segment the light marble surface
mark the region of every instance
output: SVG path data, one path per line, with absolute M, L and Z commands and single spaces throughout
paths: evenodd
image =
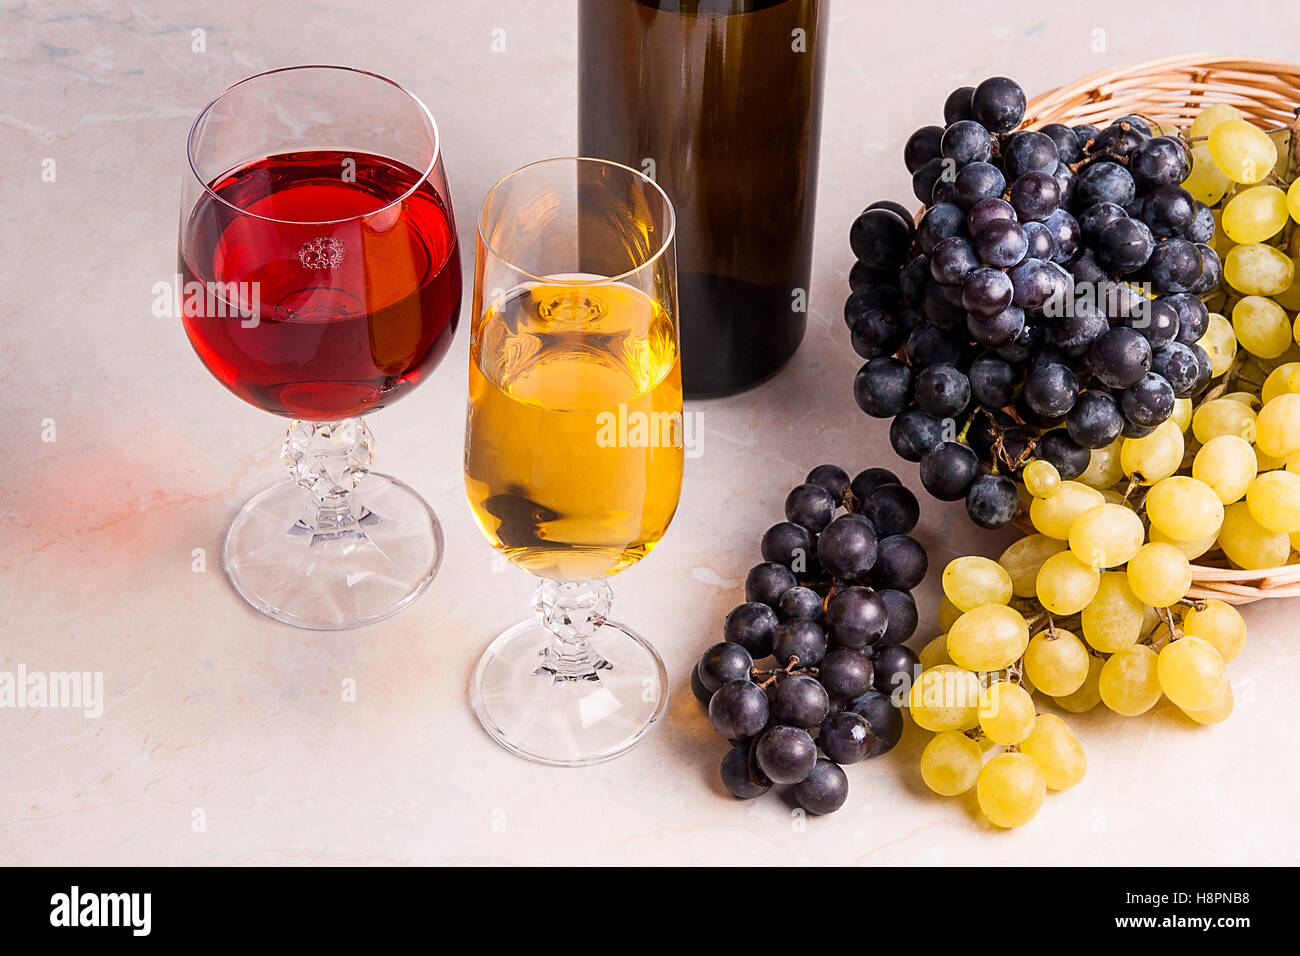
M 461 479 L 466 330 L 433 380 L 370 422 L 379 440 L 379 466 L 424 493 L 444 522 L 448 557 L 431 590 L 398 618 L 351 633 L 306 633 L 265 620 L 236 598 L 216 566 L 222 531 L 245 498 L 278 478 L 278 421 L 232 398 L 202 369 L 176 322 L 151 316 L 152 284 L 172 276 L 184 135 L 198 108 L 231 82 L 258 70 L 304 62 L 341 62 L 389 74 L 424 97 L 440 120 L 463 244 L 470 242 L 477 205 L 492 180 L 525 161 L 575 150 L 575 11 L 568 0 L 477 2 L 304 3 L 44 0 L 0 6 L 0 367 L 6 462 L 0 473 L 0 669 L 103 671 L 105 704 L 97 720 L 69 710 L 0 709 L 0 863 L 594 863 L 1293 863 L 1297 862 L 1295 711 L 1300 676 L 1293 608 L 1277 602 L 1249 608 L 1250 644 L 1231 668 L 1239 704 L 1227 724 L 1197 729 L 1162 706 L 1137 720 L 1098 712 L 1072 720 L 1089 756 L 1089 775 L 1074 791 L 1050 795 L 1034 824 L 1009 834 L 978 823 L 970 802 L 925 793 L 915 767 L 924 734 L 910 732 L 891 755 L 849 768 L 851 803 L 835 816 L 801 825 L 778 796 L 740 804 L 723 795 L 715 771 L 723 750 L 685 685 L 690 663 L 714 640 L 788 488 L 819 461 L 897 466 L 881 426 L 857 412 L 849 387 L 857 365 L 839 317 L 851 258 L 845 238 L 852 215 L 873 198 L 909 196 L 899 154 L 906 133 L 937 116 L 947 90 L 997 72 L 1015 76 L 1033 93 L 1103 67 L 1203 48 L 1295 59 L 1300 10 L 1289 4 L 1181 2 L 835 4 L 825 112 L 811 332 L 785 372 L 746 396 L 696 405 L 706 421 L 703 456 L 689 461 L 682 507 L 660 550 L 616 581 L 617 614 L 657 642 L 675 682 L 667 725 L 630 756 L 592 769 L 556 770 L 523 763 L 492 744 L 471 716 L 465 687 L 488 639 L 521 617 L 532 590 L 524 572 L 497 570 L 464 502 Z M 941 565 L 961 551 L 997 552 L 1005 539 L 974 533 L 957 510 L 928 500 L 919 532 L 934 568 L 918 596 L 930 631 Z M 192 571 L 193 549 L 206 549 L 207 571 Z M 346 679 L 356 680 L 357 702 L 341 701 Z M 205 29 L 205 51 L 193 51 L 193 28 Z M 55 182 L 42 181 L 43 161 L 55 161 Z M 899 471 L 919 491 L 914 465 Z

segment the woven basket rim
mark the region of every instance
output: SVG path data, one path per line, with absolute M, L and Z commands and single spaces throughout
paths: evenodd
M 1053 121 L 1049 116 L 1043 116 L 1044 107 L 1068 94 L 1088 94 L 1088 102 L 1102 104 L 1117 92 L 1123 90 L 1151 89 L 1153 82 L 1162 73 L 1167 74 L 1168 91 L 1182 91 L 1188 84 L 1189 74 L 1193 78 L 1190 84 L 1201 88 L 1202 93 L 1214 89 L 1213 74 L 1237 73 L 1236 79 L 1243 84 L 1263 73 L 1278 79 L 1288 78 L 1293 86 L 1300 87 L 1300 64 L 1275 59 L 1207 52 L 1183 54 L 1098 70 L 1075 81 L 1058 86 L 1034 97 L 1027 102 L 1023 127 L 1027 128 Z M 1300 108 L 1300 98 L 1289 101 L 1293 117 Z M 1239 97 L 1243 95 L 1230 90 L 1222 90 L 1224 96 Z M 1267 129 L 1280 130 L 1290 124 L 1280 124 Z M 1196 80 L 1196 74 L 1208 74 Z

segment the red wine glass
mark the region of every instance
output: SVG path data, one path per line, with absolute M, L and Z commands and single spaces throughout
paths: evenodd
M 461 305 L 461 272 L 454 219 L 434 118 L 420 101 L 396 83 L 365 71 L 329 66 L 302 66 L 259 74 L 228 88 L 199 113 L 187 140 L 190 171 L 183 185 L 179 243 L 180 305 L 188 338 L 208 370 L 229 390 L 252 405 L 289 419 L 281 455 L 291 477 L 252 498 L 239 512 L 225 539 L 222 564 L 235 589 L 254 607 L 277 620 L 307 628 L 340 629 L 380 620 L 410 604 L 432 580 L 442 556 L 442 528 L 428 505 L 408 485 L 370 470 L 375 441 L 361 416 L 396 402 L 433 371 L 451 345 Z

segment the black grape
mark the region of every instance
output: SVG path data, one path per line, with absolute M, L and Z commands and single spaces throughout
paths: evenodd
M 858 512 L 865 516 L 878 534 L 884 536 L 909 533 L 916 525 L 919 519 L 919 504 L 914 494 L 906 487 L 900 484 L 892 484 L 879 487 L 872 495 L 857 504 Z
M 714 645 L 705 651 L 698 663 L 697 670 L 702 685 L 710 692 L 716 691 L 724 684 L 733 680 L 750 680 L 753 664 L 753 659 L 747 650 L 739 643 L 723 642 Z
M 756 602 L 747 602 L 736 607 L 727 616 L 724 623 L 724 639 L 728 642 L 737 643 L 746 649 L 754 659 L 761 659 L 771 654 L 774 630 L 779 624 L 778 618 L 773 608 L 765 604 Z
M 794 674 L 787 677 L 779 683 L 774 693 L 771 704 L 771 717 L 777 723 L 804 729 L 809 729 L 819 726 L 830 712 L 830 697 L 820 681 L 809 675 Z
M 772 562 L 765 561 L 751 568 L 746 577 L 745 589 L 746 601 L 762 603 L 774 608 L 783 594 L 797 584 L 794 574 L 785 566 Z
M 757 742 L 754 749 L 754 757 L 758 766 L 769 779 L 778 784 L 796 784 L 808 776 L 817 760 L 816 747 L 810 735 L 803 729 L 781 725 L 768 729 Z
M 817 543 L 817 557 L 822 566 L 833 576 L 844 579 L 854 579 L 869 571 L 877 559 L 877 535 L 872 522 L 860 515 L 850 513 L 839 517 L 832 521 L 821 534 Z M 885 486 L 890 488 L 902 486 Z
M 923 456 L 920 463 L 920 477 L 922 484 L 933 497 L 945 501 L 963 499 L 979 472 L 979 463 L 976 455 L 968 446 L 954 441 L 937 444 Z M 884 542 L 882 540 L 882 560 Z
M 910 535 L 896 534 L 879 539 L 876 563 L 870 571 L 870 581 L 873 587 L 885 589 L 910 590 L 918 586 L 924 578 L 928 567 L 928 559 L 924 547 Z M 965 448 L 973 463 L 975 459 L 974 453 Z
M 762 795 L 771 789 L 772 783 L 758 774 L 753 773 L 750 764 L 750 748 L 747 743 L 732 748 L 724 755 L 721 765 L 721 779 L 727 790 L 738 799 L 751 799 Z
M 973 522 L 981 527 L 992 529 L 1003 527 L 1010 523 L 1018 510 L 1019 496 L 1015 482 L 1003 475 L 986 474 L 976 478 L 966 498 L 967 512 Z
M 794 797 L 801 807 L 809 813 L 816 815 L 828 814 L 836 811 L 845 803 L 848 793 L 848 782 L 846 774 L 836 763 L 824 758 L 819 758 L 804 779 L 797 783 L 793 790 Z
M 770 705 L 767 696 L 759 686 L 751 681 L 737 679 L 723 684 L 713 695 L 709 704 L 710 721 L 717 733 L 730 740 L 746 739 L 761 732 L 767 724 L 770 710 Z
M 825 625 L 837 644 L 860 649 L 875 643 L 884 635 L 891 622 L 889 610 L 881 594 L 867 587 L 854 586 L 837 590 L 827 601 L 825 612 Z
M 817 743 L 830 761 L 842 765 L 854 764 L 869 756 L 875 743 L 870 725 L 864 717 L 851 711 L 842 711 L 826 718 L 820 726 Z

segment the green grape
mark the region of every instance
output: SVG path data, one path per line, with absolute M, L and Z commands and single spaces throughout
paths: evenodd
M 945 634 L 950 630 L 952 625 L 964 612 L 953 604 L 945 595 L 940 595 L 937 611 L 937 620 L 940 630 Z
M 1050 462 L 1043 460 L 1033 460 L 1025 467 L 1022 477 L 1025 488 L 1031 495 L 1037 498 L 1043 498 L 1050 497 L 1058 487 L 1061 479 L 1058 470 Z
M 1161 543 L 1149 543 L 1139 550 L 1127 567 L 1128 583 L 1135 596 L 1150 607 L 1161 608 L 1171 606 L 1183 598 L 1191 587 L 1192 576 L 1189 561 L 1185 555 L 1172 545 Z
M 1139 479 L 1141 484 L 1149 485 L 1176 473 L 1182 461 L 1184 453 L 1184 439 L 1182 431 L 1176 423 L 1166 420 L 1150 434 L 1141 438 L 1123 440 L 1121 447 L 1121 462 L 1124 474 Z
M 1215 647 L 1201 638 L 1184 636 L 1165 645 L 1158 654 L 1158 674 L 1160 687 L 1173 703 L 1187 711 L 1203 711 L 1213 707 L 1221 701 L 1228 688 L 1228 680 L 1223 659 Z
M 1238 656 L 1246 640 L 1247 630 L 1245 620 L 1236 608 L 1218 599 L 1206 599 L 1202 609 L 1193 609 L 1186 614 L 1181 625 L 1185 635 L 1200 638 L 1215 646 L 1226 664 Z
M 1029 692 L 1013 681 L 1001 680 L 990 684 L 981 694 L 979 709 L 980 727 L 988 738 L 999 744 L 1008 746 L 1019 744 L 1029 735 L 1033 728 L 1035 717 L 1034 703 Z
M 1016 540 L 999 556 L 998 563 L 1007 570 L 1012 582 L 1013 597 L 1025 598 L 1035 596 L 1037 574 L 1043 563 L 1048 558 L 1066 549 L 1066 543 L 1042 534 L 1032 534 Z
M 1070 694 L 1055 698 L 1056 704 L 1066 711 L 1073 713 L 1083 713 L 1093 709 L 1100 703 L 1099 682 L 1100 671 L 1103 663 L 1100 658 L 1090 656 L 1088 673 L 1083 683 L 1078 690 Z
M 1047 559 L 1040 570 L 1036 582 L 1036 594 L 1044 609 L 1055 615 L 1066 616 L 1079 613 L 1093 600 L 1100 580 L 1099 571 L 1083 561 L 1072 551 L 1065 551 Z
M 1287 193 L 1287 205 L 1291 216 L 1296 222 L 1300 222 L 1300 188 L 1296 185 L 1300 182 L 1299 178 L 1289 186 Z
M 1248 244 L 1265 242 L 1283 229 L 1288 219 L 1288 206 L 1287 197 L 1280 188 L 1270 185 L 1260 185 L 1242 191 L 1233 197 L 1225 206 L 1222 215 L 1222 222 L 1225 233 L 1235 242 Z
M 1077 480 L 1082 483 L 1099 490 L 1111 488 L 1123 478 L 1123 469 L 1120 458 L 1120 451 L 1123 440 L 1121 437 L 1106 447 L 1091 450 L 1089 466 Z
M 1279 295 L 1289 289 L 1295 278 L 1295 264 L 1287 254 L 1279 249 L 1256 242 L 1246 246 L 1233 246 L 1223 258 L 1223 279 L 1233 288 L 1249 296 Z M 1286 351 L 1289 342 L 1276 352 L 1269 353 L 1252 348 L 1250 342 L 1241 340 L 1242 346 L 1262 358 L 1276 358 Z M 1237 332 L 1237 339 L 1241 339 L 1241 327 L 1237 323 L 1237 309 L 1233 308 L 1232 320 Z M 1269 298 L 1268 305 L 1285 317 L 1287 311 Z M 1272 330 L 1277 323 L 1271 315 L 1265 329 Z M 1270 338 L 1260 344 L 1272 346 L 1274 340 Z
M 1247 288 L 1237 282 L 1231 282 L 1240 291 L 1249 293 L 1234 306 L 1232 314 L 1232 326 L 1239 344 L 1252 354 L 1265 359 L 1276 359 L 1285 353 L 1293 341 L 1292 323 L 1284 309 L 1273 300 L 1265 297 L 1281 290 L 1256 287 Z M 1278 252 L 1271 247 L 1257 246 L 1239 246 L 1229 254 L 1225 269 L 1226 274 L 1233 257 L 1243 250 L 1258 249 L 1269 249 L 1271 254 Z M 1292 264 L 1290 259 L 1278 253 L 1286 262 L 1289 270 Z M 1285 285 L 1289 286 L 1292 274 L 1288 274 Z
M 1081 613 L 1081 628 L 1084 638 L 1091 647 L 1102 653 L 1113 653 L 1136 643 L 1142 634 L 1145 605 L 1131 591 L 1125 570 L 1101 573 L 1097 592 L 1093 600 Z
M 1063 541 L 1068 539 L 1070 525 L 1077 516 L 1106 501 L 1099 490 L 1075 481 L 1062 481 L 1052 496 L 1047 498 L 1035 498 L 1030 505 L 1030 521 L 1038 532 Z
M 1028 823 L 1038 812 L 1045 796 L 1046 782 L 1044 774 L 1034 758 L 1025 752 L 1004 752 L 993 757 L 979 773 L 976 789 L 978 803 L 983 813 L 994 825 L 1005 828 L 1014 828 Z
M 1233 185 L 1232 181 L 1219 170 L 1210 157 L 1208 145 L 1203 142 L 1192 146 L 1191 150 L 1192 162 L 1192 171 L 1182 185 L 1194 198 L 1210 206 L 1216 206 Z
M 1086 772 L 1086 759 L 1082 748 L 1077 738 L 1063 719 L 1053 714 L 1039 714 L 1036 719 L 1033 730 L 1020 746 L 1022 752 L 1033 757 L 1044 775 L 1047 787 L 1058 791 L 1071 788 L 1083 779 Z
M 908 704 L 914 722 L 924 729 L 936 732 L 966 729 L 978 720 L 979 680 L 973 672 L 951 664 L 941 664 L 923 671 L 909 691 Z
M 1195 411 L 1192 422 L 1193 436 L 1203 444 L 1220 435 L 1234 435 L 1250 442 L 1255 440 L 1257 435 L 1257 415 L 1249 405 L 1227 398 L 1218 398 L 1203 402 Z
M 1228 120 L 1242 120 L 1243 116 L 1238 109 L 1230 104 L 1217 103 L 1207 106 L 1198 113 L 1187 132 L 1188 137 L 1192 139 L 1198 139 L 1209 136 L 1214 127 Z
M 942 664 L 953 664 L 947 653 L 946 644 L 946 633 L 942 633 L 927 642 L 918 654 L 919 662 L 923 671 L 927 670 Z
M 1290 255 L 1296 275 L 1288 289 L 1274 296 L 1274 300 L 1287 311 L 1293 313 L 1300 310 L 1300 261 L 1295 254 Z
M 1270 531 L 1283 533 L 1289 535 L 1300 530 L 1300 476 L 1287 471 L 1275 470 L 1258 475 L 1251 483 L 1246 493 L 1246 502 L 1251 515 L 1259 525 Z
M 1180 541 L 1170 537 L 1158 529 L 1152 527 L 1149 531 L 1149 540 L 1154 543 L 1164 543 L 1172 545 L 1187 557 L 1190 561 L 1206 553 L 1216 545 L 1218 538 L 1217 532 L 1191 541 Z
M 1238 343 L 1233 326 L 1225 317 L 1217 313 L 1211 313 L 1206 332 L 1196 344 L 1207 353 L 1211 363 L 1212 375 L 1217 377 L 1225 373 L 1231 366 L 1236 356 Z
M 930 790 L 943 796 L 957 796 L 971 789 L 975 785 L 983 763 L 983 754 L 979 745 L 960 731 L 946 731 L 937 734 L 931 739 L 922 752 L 920 759 L 920 769 L 923 780 Z
M 1222 721 L 1230 715 L 1233 709 L 1233 692 L 1229 684 L 1220 702 L 1207 709 L 1198 711 L 1182 709 L 1184 714 L 1196 722 L 1203 725 L 1214 724 Z
M 1257 473 L 1257 458 L 1254 448 L 1244 439 L 1235 435 L 1218 435 L 1207 442 L 1197 451 L 1192 464 L 1192 477 L 1210 487 L 1225 506 L 1241 499 Z
M 1184 434 L 1192 421 L 1194 407 L 1192 401 L 1187 398 L 1175 399 L 1174 407 L 1170 418 Z M 1235 333 L 1233 347 L 1235 353 Z M 1228 324 L 1229 332 L 1232 329 Z
M 1291 361 L 1281 364 L 1270 372 L 1266 377 L 1260 392 L 1259 399 L 1262 404 L 1266 404 L 1274 398 L 1294 390 L 1291 386 L 1291 379 L 1297 369 L 1300 369 L 1300 362 Z
M 1142 521 L 1133 510 L 1121 504 L 1106 503 L 1095 507 L 1075 518 L 1069 529 L 1069 546 L 1074 555 L 1086 564 L 1097 569 L 1117 567 L 1127 562 L 1145 542 L 1145 532 Z
M 957 665 L 972 671 L 994 671 L 1009 667 L 1023 655 L 1029 639 L 1027 623 L 1019 612 L 1004 605 L 990 604 L 967 611 L 953 625 L 948 634 L 947 645 L 948 654 Z
M 1001 565 L 990 559 L 979 556 L 958 557 L 947 564 L 942 575 L 942 586 L 945 594 L 954 606 L 964 612 L 986 604 L 1006 604 L 1011 600 L 1013 592 L 1011 577 Z
M 1024 671 L 1035 687 L 1049 696 L 1060 697 L 1074 693 L 1083 685 L 1089 670 L 1090 656 L 1082 641 L 1072 632 L 1055 627 L 1042 630 L 1031 639 L 1024 655 Z
M 1277 148 L 1267 134 L 1247 121 L 1240 119 L 1229 119 L 1214 125 L 1209 134 L 1208 144 L 1210 157 L 1221 172 L 1236 183 L 1252 185 L 1265 179 L 1275 166 L 1277 159 Z
M 1288 393 L 1275 398 L 1264 406 L 1260 411 L 1253 436 L 1259 452 L 1277 458 L 1285 458 L 1300 447 L 1300 394 Z
M 1159 700 L 1162 694 L 1157 672 L 1157 654 L 1147 645 L 1134 645 L 1110 656 L 1103 665 L 1099 678 L 1099 691 L 1103 703 L 1114 712 L 1124 716 L 1136 716 L 1150 710 Z
M 1246 502 L 1237 502 L 1227 507 L 1223 523 L 1219 533 L 1219 544 L 1227 558 L 1242 569 L 1257 570 L 1276 567 L 1285 564 L 1290 553 L 1291 543 L 1288 535 L 1270 531 L 1257 523 L 1251 514 Z
M 1176 475 L 1162 480 L 1151 487 L 1145 500 L 1145 509 L 1151 525 L 1171 537 L 1181 540 L 1195 540 L 1217 531 L 1223 522 L 1224 507 L 1215 491 L 1206 483 L 1190 476 Z

